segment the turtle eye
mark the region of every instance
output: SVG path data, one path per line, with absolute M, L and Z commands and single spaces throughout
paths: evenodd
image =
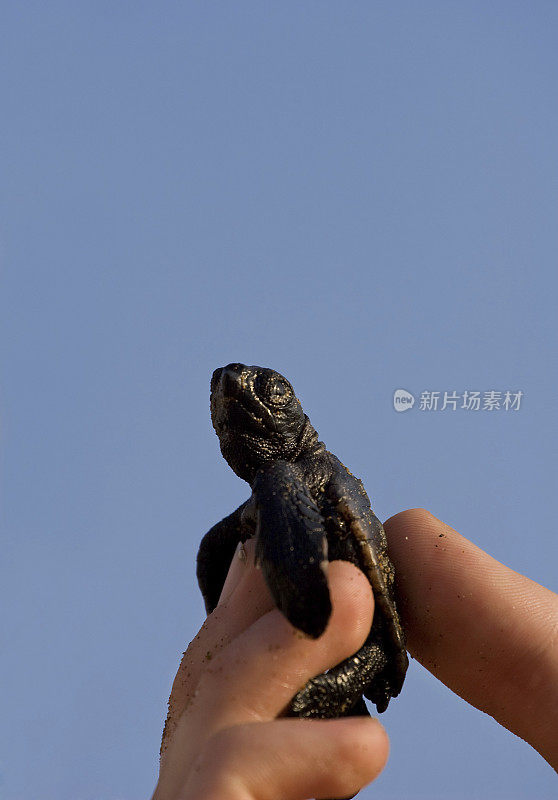
M 280 378 L 275 378 L 267 385 L 267 394 L 269 401 L 275 405 L 280 405 L 289 401 L 292 395 L 292 390 L 289 384 L 284 380 Z

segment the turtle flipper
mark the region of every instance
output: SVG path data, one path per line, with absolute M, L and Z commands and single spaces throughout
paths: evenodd
M 313 638 L 318 638 L 324 631 L 331 613 L 331 603 L 327 580 L 327 539 L 321 514 L 301 476 L 301 472 L 292 464 L 278 460 L 272 467 L 257 474 L 252 487 L 256 527 L 256 562 L 260 564 L 270 591 L 277 606 L 293 626 Z
M 297 693 L 291 702 L 288 711 L 289 715 L 307 718 L 336 718 L 348 715 L 360 715 L 368 713 L 362 697 L 363 693 L 386 667 L 387 659 L 382 647 L 373 642 L 363 645 L 356 653 L 328 671 L 313 678 Z
M 379 712 L 386 709 L 390 697 L 395 697 L 400 693 L 409 663 L 406 648 L 406 639 L 396 607 L 393 592 L 393 569 L 387 555 L 387 549 L 378 548 L 378 540 L 385 537 L 382 525 L 375 515 L 368 509 L 366 514 L 358 514 L 358 505 L 344 498 L 339 504 L 339 508 L 350 526 L 352 532 L 359 545 L 361 562 L 373 589 L 375 604 L 375 616 L 374 627 L 381 625 L 385 639 L 385 646 L 390 656 L 388 668 L 389 675 L 380 676 L 365 694 L 376 703 Z
M 409 661 L 406 649 L 406 639 L 397 610 L 394 597 L 394 571 L 388 555 L 386 536 L 382 524 L 372 511 L 368 497 L 361 481 L 354 477 L 337 458 L 332 457 L 334 462 L 334 475 L 328 487 L 328 494 L 351 533 L 357 548 L 358 564 L 368 577 L 374 593 L 375 609 L 372 632 L 379 631 L 389 660 L 386 670 L 374 680 L 364 694 L 375 702 L 379 712 L 386 708 L 390 697 L 396 697 L 401 691 Z
M 201 541 L 197 557 L 197 578 L 204 600 L 207 613 L 211 613 L 217 604 L 238 542 L 244 539 L 242 532 L 242 514 L 249 500 L 211 528 Z
M 387 557 L 387 552 L 378 551 L 377 543 L 380 536 L 385 539 L 383 527 L 377 517 L 369 509 L 367 514 L 358 516 L 351 500 L 343 499 L 338 505 L 349 523 L 353 534 L 358 542 L 363 565 L 373 589 L 376 609 L 381 616 L 387 643 L 392 654 L 393 663 L 391 668 L 392 676 L 390 683 L 391 696 L 396 697 L 401 690 L 408 665 L 408 658 L 406 650 L 406 639 L 395 604 L 392 585 L 393 579 L 393 569 Z

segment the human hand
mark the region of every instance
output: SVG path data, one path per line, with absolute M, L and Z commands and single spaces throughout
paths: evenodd
M 317 640 L 307 639 L 292 627 L 273 604 L 260 571 L 253 566 L 253 542 L 247 542 L 248 559 L 233 558 L 219 604 L 186 651 L 173 685 L 162 745 L 160 773 L 153 800 L 259 800 L 346 797 L 354 794 L 378 775 L 388 758 L 388 735 L 376 720 L 360 717 L 331 720 L 276 719 L 301 687 L 311 678 L 356 652 L 364 642 L 371 626 L 374 602 L 366 576 L 350 563 L 335 560 L 328 568 L 333 610 L 326 632 Z
M 501 564 L 422 508 L 396 514 L 385 523 L 390 555 L 395 566 L 399 598 L 398 606 L 406 631 L 409 652 L 447 686 L 477 708 L 491 715 L 502 725 L 531 744 L 558 771 L 558 595 Z
M 335 611 L 325 634 L 317 643 L 301 638 L 274 608 L 259 571 L 235 558 L 220 603 L 187 651 L 175 679 L 164 737 L 160 777 L 153 800 L 240 798 L 244 800 L 340 796 L 353 793 L 377 776 L 387 759 L 388 739 L 378 722 L 361 718 L 320 721 L 274 719 L 306 680 L 353 653 L 364 640 L 370 624 L 371 604 L 369 585 L 360 572 L 345 562 L 333 562 L 329 572 Z M 394 516 L 384 524 L 398 579 L 399 603 L 411 654 L 456 693 L 531 744 L 556 769 L 558 765 L 558 596 L 496 561 L 425 510 L 415 509 Z

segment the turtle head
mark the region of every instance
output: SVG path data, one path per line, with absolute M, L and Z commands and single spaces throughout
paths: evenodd
M 220 441 L 221 452 L 230 466 L 237 475 L 251 483 L 257 471 L 278 459 L 294 461 L 301 452 L 305 432 L 310 424 L 289 382 L 281 374 L 271 369 L 234 363 L 215 370 L 211 382 L 211 420 Z

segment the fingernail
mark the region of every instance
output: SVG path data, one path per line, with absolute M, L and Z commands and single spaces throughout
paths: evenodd
M 219 605 L 228 599 L 238 584 L 246 568 L 247 558 L 243 543 L 239 542 L 235 550 L 223 588 L 217 605 Z

